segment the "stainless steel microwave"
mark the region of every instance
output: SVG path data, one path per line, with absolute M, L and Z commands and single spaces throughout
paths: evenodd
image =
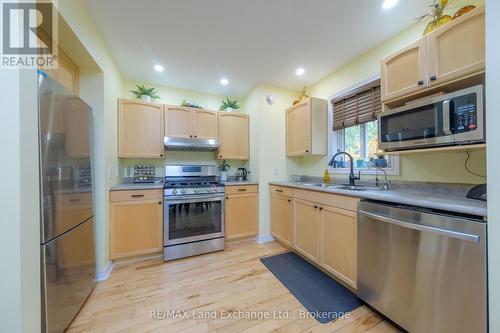
M 398 150 L 439 146 L 467 144 L 485 142 L 484 85 L 478 85 L 466 89 L 413 102 L 401 107 L 384 112 L 378 116 L 379 136 L 379 149 L 390 150 Z

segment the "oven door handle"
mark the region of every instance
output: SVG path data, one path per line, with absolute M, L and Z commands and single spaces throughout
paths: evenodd
M 473 235 L 469 234 L 440 228 L 418 224 L 411 222 L 400 220 L 394 219 L 386 216 L 375 214 L 360 210 L 357 211 L 361 215 L 378 221 L 396 225 L 402 227 L 418 231 L 427 232 L 439 235 L 453 238 L 465 241 L 476 243 L 480 243 L 480 237 L 477 235 Z
M 164 197 L 164 202 L 168 204 L 180 204 L 185 203 L 206 202 L 215 202 L 224 201 L 225 197 L 223 195 L 221 196 L 200 196 L 194 197 L 174 198 Z
M 449 99 L 442 102 L 443 112 L 443 126 L 442 131 L 443 129 L 444 134 L 448 135 L 452 135 L 450 123 L 450 101 Z

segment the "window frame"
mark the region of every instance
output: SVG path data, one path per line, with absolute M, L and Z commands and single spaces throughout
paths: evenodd
M 328 158 L 329 162 L 338 149 L 343 150 L 343 133 L 344 129 L 333 131 L 333 106 L 331 101 L 347 94 L 352 91 L 360 88 L 376 80 L 380 79 L 380 75 L 375 75 L 335 94 L 330 96 L 328 99 Z M 387 175 L 400 175 L 400 160 L 398 155 L 389 155 L 387 158 L 391 167 L 383 168 L 387 173 Z M 350 173 L 350 168 L 333 168 L 333 166 L 328 166 L 328 172 L 335 174 L 346 174 Z M 375 168 L 358 168 L 354 165 L 354 170 L 357 174 L 358 170 L 363 174 L 377 174 L 378 170 Z M 362 133 L 361 137 L 366 141 L 366 133 L 362 125 Z M 361 145 L 362 149 L 366 149 L 366 142 Z

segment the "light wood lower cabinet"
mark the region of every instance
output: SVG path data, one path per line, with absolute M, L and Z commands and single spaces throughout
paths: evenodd
M 319 238 L 320 236 L 320 216 L 318 206 L 316 203 L 311 202 L 299 199 L 296 199 L 294 203 L 294 221 L 295 249 L 314 262 L 319 264 L 320 258 Z
M 357 216 L 356 212 L 335 208 L 336 207 L 322 206 L 321 231 L 321 265 L 330 272 L 350 285 L 356 288 L 357 240 Z
M 291 247 L 293 243 L 293 230 L 292 219 L 293 209 L 292 198 L 283 195 L 271 194 L 270 198 L 271 202 L 271 210 L 270 214 L 271 218 L 271 230 L 273 237 L 277 238 L 281 242 L 288 247 Z
M 320 192 L 282 187 L 270 186 L 271 218 L 271 227 L 273 236 L 282 244 L 292 249 L 330 274 L 353 288 L 356 288 L 357 272 L 357 208 L 358 198 Z
M 144 191 L 115 191 L 111 192 L 110 215 L 110 258 L 114 259 L 151 253 L 159 252 L 163 250 L 163 200 L 161 190 L 146 190 Z
M 246 186 L 230 186 L 226 189 L 225 212 L 225 238 L 229 240 L 256 235 L 258 230 L 258 199 L 257 186 L 246 187 Z M 243 189 L 246 191 L 237 191 Z

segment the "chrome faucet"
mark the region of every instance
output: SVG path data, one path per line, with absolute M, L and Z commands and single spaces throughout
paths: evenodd
M 356 180 L 360 180 L 360 171 L 357 177 L 354 174 L 354 160 L 352 156 L 349 153 L 340 151 L 336 153 L 329 162 L 328 164 L 331 168 L 334 164 L 334 162 L 337 156 L 342 155 L 347 155 L 350 160 L 350 165 L 349 184 L 351 186 L 355 186 L 355 182 Z
M 383 190 L 390 190 L 392 185 L 390 181 L 387 178 L 387 174 L 386 170 L 382 169 L 381 167 L 377 167 L 377 170 L 379 170 L 383 172 L 384 174 L 385 180 L 382 187 Z M 377 172 L 376 179 L 376 186 L 380 185 L 379 184 L 378 174 Z

